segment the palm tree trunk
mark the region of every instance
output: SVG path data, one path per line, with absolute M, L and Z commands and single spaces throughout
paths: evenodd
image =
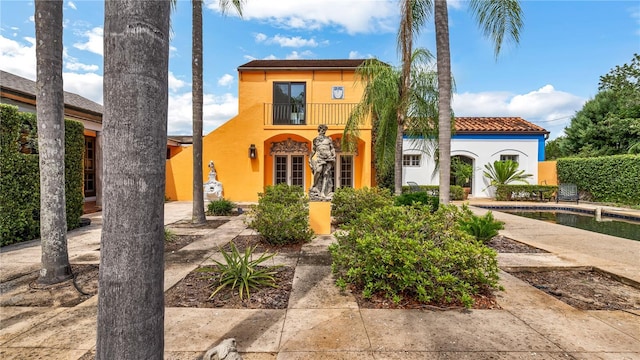
M 35 8 L 37 75 L 36 88 L 40 178 L 40 227 L 42 254 L 40 275 L 38 282 L 44 284 L 55 284 L 73 277 L 69 262 L 66 236 L 67 226 L 65 204 L 65 150 L 64 99 L 62 74 L 63 30 L 62 24 L 63 16 L 63 2 L 59 0 L 36 0 Z
M 403 121 L 401 124 L 399 121 L 397 128 L 395 147 L 395 154 L 394 177 L 394 191 L 395 195 L 400 195 L 402 192 L 402 167 L 403 145 L 403 134 L 404 128 Z
M 400 87 L 400 102 L 398 105 L 398 125 L 396 137 L 395 164 L 395 194 L 399 196 L 402 192 L 402 167 L 403 145 L 403 137 L 407 111 L 407 99 L 411 83 L 411 66 L 413 31 L 413 0 L 403 0 L 402 7 L 402 18 L 399 37 L 402 59 L 402 74 Z
M 203 187 L 203 171 L 202 167 L 203 159 L 203 143 L 202 139 L 203 125 L 203 62 L 202 4 L 202 0 L 192 0 L 192 17 L 193 21 L 192 28 L 192 82 L 193 138 L 193 143 L 192 147 L 193 155 L 193 199 L 192 224 L 204 224 L 206 221 L 204 210 Z
M 451 151 L 451 97 L 452 89 L 449 36 L 447 4 L 446 0 L 434 0 L 434 16 L 436 37 L 437 65 L 439 99 L 438 103 L 439 113 L 438 117 L 439 127 L 439 165 L 440 169 L 439 176 L 439 193 L 440 203 L 444 204 L 448 204 L 450 199 L 450 177 L 451 159 L 450 155 Z
M 104 50 L 104 99 L 105 111 L 103 120 L 104 156 L 104 199 L 99 288 L 96 359 L 162 359 L 164 346 L 164 227 L 165 164 L 168 97 L 168 73 L 170 1 L 109 0 L 105 2 Z

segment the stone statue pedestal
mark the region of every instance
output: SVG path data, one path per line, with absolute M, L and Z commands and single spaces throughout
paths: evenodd
M 331 202 L 323 201 L 310 201 L 309 204 L 309 218 L 310 226 L 316 235 L 329 235 L 331 232 Z

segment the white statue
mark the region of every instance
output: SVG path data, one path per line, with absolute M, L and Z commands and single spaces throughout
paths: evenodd
M 205 354 L 202 359 L 205 360 L 242 360 L 242 358 L 237 351 L 236 340 L 233 338 L 229 338 L 224 340 L 216 346 L 208 350 Z
M 204 200 L 206 201 L 207 199 L 212 200 L 219 199 L 223 197 L 223 187 L 221 182 L 216 179 L 217 175 L 215 169 L 213 160 L 211 160 L 208 166 L 210 169 L 208 176 L 208 181 L 203 184 L 204 190 Z

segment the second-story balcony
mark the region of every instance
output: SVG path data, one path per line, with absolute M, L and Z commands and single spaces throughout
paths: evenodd
M 283 104 L 265 103 L 263 115 L 264 125 L 317 125 L 321 124 L 332 125 L 345 125 L 352 111 L 355 107 L 357 103 L 307 103 L 299 105 L 297 104 Z

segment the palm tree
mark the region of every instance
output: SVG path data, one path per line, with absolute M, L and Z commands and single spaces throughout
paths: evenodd
M 192 125 L 193 139 L 192 152 L 193 150 L 193 195 L 192 224 L 205 224 L 206 220 L 204 209 L 203 184 L 203 145 L 202 141 L 203 129 L 203 53 L 202 16 L 202 0 L 192 0 L 192 17 L 193 21 L 192 28 L 192 101 L 193 121 Z M 223 12 L 226 12 L 230 5 L 234 6 L 240 16 L 242 16 L 242 0 L 232 0 L 231 3 L 227 0 L 220 0 L 219 4 Z
M 96 359 L 162 359 L 164 347 L 164 204 L 168 95 L 168 71 L 171 1 L 110 0 L 105 2 L 104 43 L 104 100 L 105 110 L 103 119 L 104 139 L 104 198 L 99 287 Z
M 430 70 L 430 64 L 433 58 L 426 49 L 416 49 L 410 60 L 410 72 L 409 76 L 412 80 L 408 89 L 403 91 L 401 87 L 401 80 L 403 76 L 403 68 L 394 68 L 375 59 L 366 60 L 356 70 L 356 80 L 364 85 L 363 96 L 350 115 L 344 130 L 345 147 L 349 148 L 353 146 L 358 135 L 358 128 L 369 116 L 372 120 L 374 131 L 372 141 L 373 145 L 374 165 L 378 175 L 386 174 L 393 170 L 395 178 L 394 185 L 394 191 L 400 194 L 402 181 L 402 136 L 405 131 L 413 136 L 427 138 L 437 132 L 437 92 L 436 73 Z M 398 126 L 398 116 L 402 116 L 402 126 Z M 400 111 L 402 101 L 405 101 L 404 110 Z
M 437 63 L 439 96 L 439 164 L 440 168 L 439 185 L 439 192 L 440 202 L 446 205 L 449 201 L 450 175 L 451 160 L 450 155 L 451 125 L 451 95 L 452 91 L 448 23 L 447 0 L 433 0 L 436 41 Z M 518 0 L 470 0 L 469 5 L 485 35 L 491 38 L 494 43 L 495 57 L 499 54 L 506 32 L 509 37 L 517 43 L 519 39 L 519 33 L 523 24 L 521 18 L 522 12 Z M 427 4 L 432 0 L 415 0 Z
M 42 254 L 41 259 L 41 269 L 38 282 L 44 284 L 55 284 L 73 277 L 68 257 L 66 233 L 67 229 L 65 191 L 65 151 L 63 139 L 65 138 L 63 82 L 62 76 L 63 30 L 63 2 L 59 0 L 38 0 L 35 2 L 36 50 L 37 65 L 36 98 L 39 152 L 40 180 L 40 227 Z
M 192 101 L 193 121 L 192 125 L 193 129 L 193 198 L 192 223 L 198 225 L 204 224 L 206 220 L 204 209 L 203 186 L 203 171 L 202 167 L 203 159 L 203 143 L 202 139 L 203 127 L 203 59 L 202 6 L 202 0 L 192 0 L 192 84 Z

